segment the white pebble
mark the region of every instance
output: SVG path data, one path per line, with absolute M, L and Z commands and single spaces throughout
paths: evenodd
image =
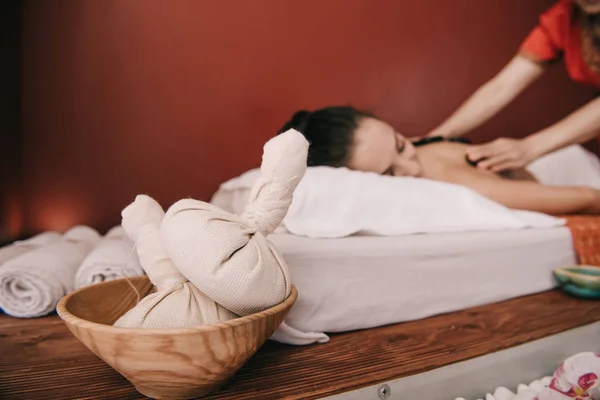
M 517 394 L 520 393 L 525 390 L 529 390 L 529 387 L 527 385 L 523 384 L 519 384 L 517 388 Z
M 486 399 L 484 400 L 497 400 L 493 395 L 488 393 L 487 395 L 486 393 Z
M 498 400 L 512 400 L 516 394 L 504 387 L 498 387 L 495 391 L 493 395 Z
M 515 400 L 532 400 L 537 397 L 538 393 L 533 390 L 529 389 L 525 389 L 523 390 L 518 392 L 518 394 L 512 399 Z

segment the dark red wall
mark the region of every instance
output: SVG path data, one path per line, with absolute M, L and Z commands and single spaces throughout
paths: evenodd
M 20 195 L 19 189 L 21 162 L 21 108 L 20 104 L 21 98 L 20 78 L 21 72 L 21 4 L 19 0 L 5 0 L 0 2 L 0 161 L 0 245 L 19 235 L 21 228 Z
M 221 182 L 259 164 L 263 144 L 295 109 L 346 103 L 373 110 L 408 135 L 424 134 L 446 117 L 459 103 L 512 57 L 524 37 L 536 22 L 537 15 L 553 2 L 548 0 L 457 0 L 453 1 L 361 0 L 201 0 L 77 0 L 29 1 L 25 1 L 23 43 L 23 130 L 24 222 L 26 230 L 63 229 L 75 223 L 86 223 L 103 230 L 120 220 L 120 211 L 138 192 L 152 195 L 166 206 L 185 195 L 207 200 Z M 568 82 L 561 67 L 556 68 L 498 117 L 477 132 L 477 139 L 527 134 L 567 114 L 588 99 L 591 92 Z

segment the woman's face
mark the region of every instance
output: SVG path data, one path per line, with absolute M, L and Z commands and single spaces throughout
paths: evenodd
M 587 14 L 596 14 L 600 13 L 600 0 L 574 0 L 577 5 Z
M 354 134 L 354 143 L 348 167 L 354 170 L 379 173 L 385 175 L 418 177 L 422 175 L 422 166 L 417 157 L 415 148 L 410 141 L 385 122 L 372 118 L 362 118 Z

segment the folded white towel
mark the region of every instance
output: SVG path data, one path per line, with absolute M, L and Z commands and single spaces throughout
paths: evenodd
M 0 248 L 0 266 L 9 260 L 35 249 L 60 239 L 62 236 L 60 233 L 52 231 L 47 231 L 36 235 L 28 239 L 14 242 Z
M 77 269 L 90 250 L 96 245 L 100 238 L 99 234 L 91 228 L 83 226 L 77 226 L 70 229 L 59 239 L 35 250 L 30 251 L 3 264 L 0 268 L 0 306 L 6 313 L 15 317 L 36 317 L 45 315 L 53 311 L 60 299 L 66 294 L 74 289 L 74 280 Z
M 86 257 L 78 268 L 75 280 L 75 287 L 78 289 L 85 286 L 100 282 L 113 280 L 127 277 L 142 276 L 144 272 L 140 264 L 137 253 L 134 249 L 133 243 L 123 228 L 119 225 L 112 228 L 92 250 Z

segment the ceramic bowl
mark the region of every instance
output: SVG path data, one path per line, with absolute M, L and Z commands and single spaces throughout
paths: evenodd
M 189 328 L 167 329 L 142 329 L 120 328 L 111 326 L 117 319 L 136 304 L 138 300 L 137 290 L 143 298 L 153 287 L 146 276 L 127 280 L 123 279 L 88 286 L 67 295 L 58 304 L 57 311 L 72 333 L 93 352 L 132 383 L 139 392 L 151 398 L 164 399 L 186 399 L 202 397 L 223 387 L 242 366 L 276 330 L 297 298 L 297 289 L 293 287 L 290 295 L 284 302 L 262 312 L 217 324 Z
M 600 267 L 588 265 L 579 265 L 571 267 L 555 269 L 554 274 L 562 290 L 574 296 L 583 298 L 594 299 L 600 299 Z

